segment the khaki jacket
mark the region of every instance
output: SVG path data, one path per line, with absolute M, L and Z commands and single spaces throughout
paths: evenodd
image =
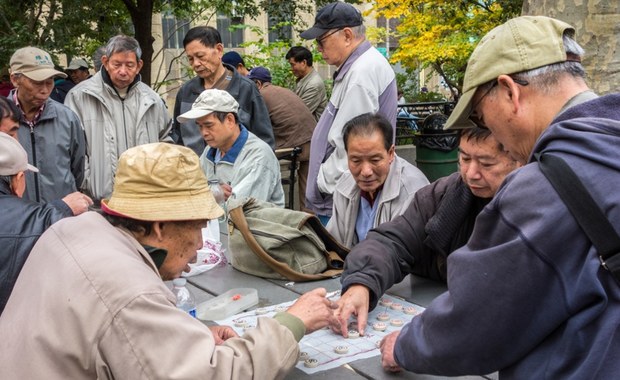
M 272 318 L 260 318 L 257 328 L 248 330 L 243 339 L 233 337 L 217 347 L 209 329 L 201 322 L 176 308 L 173 294 L 162 281 L 152 260 L 135 239 L 128 234 L 112 226 L 97 213 L 89 212 L 76 217 L 64 219 L 54 225 L 39 239 L 22 271 L 0 321 L 0 379 L 206 379 L 266 379 L 281 378 L 296 364 L 299 351 L 293 332 Z

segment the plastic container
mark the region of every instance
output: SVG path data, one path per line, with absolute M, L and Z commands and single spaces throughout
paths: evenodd
M 258 304 L 258 294 L 256 289 L 250 288 L 238 288 L 236 289 L 232 289 L 215 298 L 202 303 L 196 307 L 196 312 L 197 318 L 203 320 L 211 320 L 209 321 L 224 319 Z
M 186 286 L 186 278 L 177 278 L 173 280 L 173 287 L 172 291 L 176 298 L 176 307 L 186 312 L 195 318 L 196 316 L 196 305 L 194 297 L 190 291 Z

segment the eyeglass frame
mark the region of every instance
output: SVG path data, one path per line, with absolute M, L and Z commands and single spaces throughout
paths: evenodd
M 480 97 L 476 103 L 472 105 L 468 119 L 472 122 L 478 127 L 484 129 L 488 129 L 477 115 L 473 115 L 476 109 L 481 103 L 484 98 L 491 93 L 494 88 L 499 84 L 499 81 L 496 79 L 484 94 Z M 529 82 L 525 80 L 512 77 L 510 77 L 514 82 L 521 86 L 525 86 L 529 85 Z
M 338 32 L 344 29 L 345 28 L 338 28 L 331 32 L 324 33 L 324 34 L 315 39 L 316 43 L 319 48 L 323 48 L 324 47 L 323 42 L 324 41 L 329 37 Z

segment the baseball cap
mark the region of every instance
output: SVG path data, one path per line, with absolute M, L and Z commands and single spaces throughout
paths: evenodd
M 315 39 L 331 29 L 335 29 L 362 25 L 363 21 L 361 12 L 348 3 L 338 1 L 326 5 L 319 10 L 315 18 L 315 24 L 309 29 L 301 33 L 300 37 L 304 39 Z
M 270 72 L 267 68 L 259 66 L 252 68 L 247 77 L 248 79 L 253 80 L 259 80 L 263 82 L 271 82 L 272 78 Z
M 12 74 L 21 74 L 35 81 L 43 81 L 49 78 L 57 76 L 64 78 L 68 77 L 65 73 L 55 70 L 53 61 L 48 53 L 38 48 L 30 46 L 19 49 L 11 56 L 10 63 L 10 70 Z
M 454 110 L 446 122 L 445 129 L 458 129 L 475 127 L 475 123 L 468 119 L 472 111 L 472 99 L 478 87 L 494 79 L 503 74 L 513 74 L 569 60 L 566 53 L 563 42 L 563 34 L 568 31 L 570 36 L 574 36 L 575 29 L 570 25 L 560 20 L 542 16 L 523 16 L 512 19 L 493 29 L 483 37 L 473 52 L 469 59 L 464 78 L 462 94 Z
M 215 219 L 223 215 L 223 210 L 216 202 L 209 187 L 207 179 L 200 165 L 199 158 L 190 148 L 168 143 L 154 143 L 141 145 L 129 149 L 120 156 L 115 177 L 114 187 L 111 197 L 102 201 L 102 210 L 108 214 L 146 221 L 173 221 Z
M 81 68 L 88 69 L 89 67 L 88 63 L 83 59 L 77 58 L 73 58 L 75 59 L 71 60 L 70 65 L 65 69 L 68 70 L 76 70 Z
M 216 89 L 209 89 L 202 92 L 194 102 L 191 110 L 182 114 L 177 117 L 177 121 L 181 123 L 197 119 L 215 112 L 238 113 L 239 104 L 227 91 Z
M 223 62 L 232 66 L 236 68 L 238 64 L 242 63 L 245 67 L 245 65 L 244 61 L 240 54 L 235 51 L 229 51 L 222 56 L 222 60 Z
M 23 171 L 27 171 L 38 172 L 39 170 L 35 167 L 29 164 L 28 161 L 27 153 L 16 139 L 3 132 L 0 132 L 0 175 L 5 176 L 11 176 Z

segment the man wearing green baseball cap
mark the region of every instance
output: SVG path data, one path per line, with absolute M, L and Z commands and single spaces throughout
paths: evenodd
M 574 39 L 574 28 L 560 20 L 539 16 L 526 16 L 512 19 L 489 32 L 480 42 L 471 56 L 464 79 L 463 94 L 447 123 L 447 128 L 467 128 L 475 125 L 488 129 L 512 156 L 525 165 L 507 177 L 493 199 L 479 215 L 469 242 L 448 257 L 448 290 L 400 331 L 389 335 L 381 342 L 382 366 L 389 371 L 408 370 L 439 375 L 485 374 L 499 371 L 499 378 L 520 379 L 611 379 L 620 374 L 620 327 L 620 287 L 606 265 L 601 265 L 598 252 L 541 170 L 536 157 L 553 155 L 564 160 L 580 178 L 612 225 L 620 226 L 620 119 L 620 93 L 598 97 L 586 85 L 581 59 L 584 52 Z

